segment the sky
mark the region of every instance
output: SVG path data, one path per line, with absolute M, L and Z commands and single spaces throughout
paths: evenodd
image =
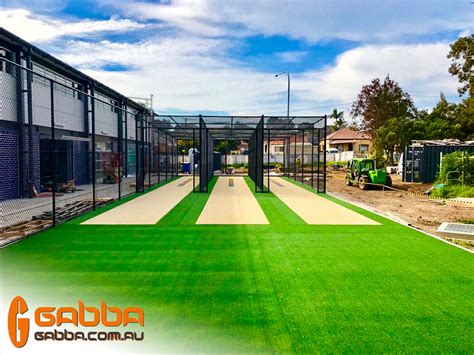
M 439 100 L 440 91 L 451 101 L 458 102 L 457 80 L 448 73 L 449 61 L 446 57 L 450 44 L 458 38 L 473 33 L 474 7 L 471 0 L 337 0 L 163 0 L 159 1 L 91 0 L 1 0 L 0 25 L 10 31 L 127 96 L 146 97 L 153 93 L 155 112 L 181 114 L 286 115 L 287 81 L 286 76 L 274 77 L 277 73 L 288 71 L 291 78 L 291 94 L 290 115 L 311 115 L 328 114 L 335 108 L 344 111 L 348 120 L 351 105 L 363 86 L 375 78 L 384 78 L 388 75 L 410 94 L 419 109 L 430 108 Z

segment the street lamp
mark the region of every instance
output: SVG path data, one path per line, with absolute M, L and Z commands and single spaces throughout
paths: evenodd
M 285 71 L 275 75 L 275 77 L 278 77 L 284 74 L 286 74 L 287 78 L 288 85 L 287 94 L 287 118 L 289 121 L 289 117 L 290 101 L 290 73 Z
M 287 76 L 287 85 L 288 83 L 287 92 L 287 125 L 289 125 L 289 121 L 290 99 L 290 73 L 287 71 L 274 75 L 276 76 L 274 77 L 278 77 L 284 74 L 288 75 Z M 286 154 L 285 149 L 285 144 L 283 147 L 283 152 L 284 158 Z M 286 165 L 284 161 L 284 168 L 286 172 Z M 296 138 L 295 140 L 295 148 L 296 146 Z

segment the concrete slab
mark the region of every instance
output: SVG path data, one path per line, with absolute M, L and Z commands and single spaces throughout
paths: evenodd
M 270 179 L 270 191 L 274 194 L 304 220 L 307 224 L 346 225 L 379 225 L 379 223 L 324 198 L 314 193 L 296 185 L 282 178 L 276 177 Z
M 228 177 L 220 176 L 203 210 L 196 223 L 197 224 L 269 224 L 268 220 L 253 194 L 246 183 L 243 177 Z
M 187 195 L 193 190 L 192 178 L 186 177 L 181 177 L 153 191 L 147 193 L 113 209 L 103 213 L 84 222 L 81 224 L 88 225 L 136 225 L 155 224 L 158 222 Z

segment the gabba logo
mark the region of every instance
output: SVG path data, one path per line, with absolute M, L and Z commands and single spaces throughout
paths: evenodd
M 25 301 L 21 296 L 16 296 L 12 301 L 10 305 L 8 316 L 8 330 L 10 339 L 12 343 L 15 347 L 19 348 L 23 347 L 26 343 L 28 339 L 29 333 L 29 319 L 21 317 L 23 315 L 29 310 Z
M 63 326 L 91 328 L 100 326 L 108 328 L 126 327 L 132 324 L 144 327 L 144 311 L 138 307 L 127 307 L 123 309 L 116 307 L 109 307 L 102 300 L 99 308 L 87 306 L 80 300 L 77 307 L 55 307 L 49 306 L 36 308 L 34 312 L 34 324 L 41 328 L 55 328 L 48 331 L 38 331 L 34 333 L 34 341 L 107 341 L 144 341 L 144 332 L 120 331 L 72 331 L 65 329 L 56 329 Z M 17 296 L 11 302 L 8 314 L 8 331 L 10 339 L 13 345 L 18 348 L 24 347 L 28 341 L 30 330 L 30 318 L 27 314 L 29 310 L 26 302 L 21 296 Z

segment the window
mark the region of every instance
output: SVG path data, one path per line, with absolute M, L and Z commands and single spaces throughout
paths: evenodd
M 277 153 L 283 153 L 284 151 L 284 146 L 274 146 L 274 152 Z
M 367 153 L 369 149 L 369 146 L 366 144 L 361 144 L 360 146 L 359 144 L 359 149 L 360 153 Z

